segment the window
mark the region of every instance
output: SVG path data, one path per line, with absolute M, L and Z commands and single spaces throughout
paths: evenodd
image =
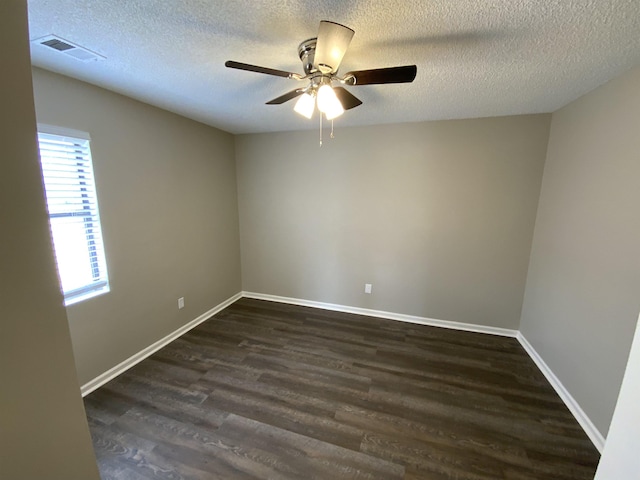
M 38 138 L 42 170 L 46 194 L 50 225 L 59 275 L 66 306 L 109 291 L 106 263 L 101 231 L 89 140 L 87 133 L 39 125 Z

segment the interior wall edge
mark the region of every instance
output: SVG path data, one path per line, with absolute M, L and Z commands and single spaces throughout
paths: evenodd
M 599 452 L 602 454 L 605 446 L 606 439 L 594 424 L 583 409 L 558 378 L 540 355 L 522 333 L 519 331 L 516 337 L 531 359 L 535 362 L 537 366 L 563 401 Z

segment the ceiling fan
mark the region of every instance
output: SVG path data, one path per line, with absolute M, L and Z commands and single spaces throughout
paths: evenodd
M 269 105 L 279 105 L 300 96 L 293 110 L 308 118 L 311 119 L 317 102 L 318 110 L 331 120 L 341 115 L 344 111 L 361 105 L 362 101 L 341 86 L 332 87 L 332 83 L 350 86 L 397 83 L 410 83 L 415 79 L 417 71 L 416 65 L 401 66 L 348 72 L 342 77 L 338 76 L 338 69 L 355 32 L 348 27 L 329 21 L 321 21 L 317 37 L 303 41 L 298 48 L 299 57 L 302 62 L 305 75 L 233 61 L 225 62 L 226 67 L 288 78 L 299 81 L 307 81 L 306 86 L 297 88 L 265 103 Z

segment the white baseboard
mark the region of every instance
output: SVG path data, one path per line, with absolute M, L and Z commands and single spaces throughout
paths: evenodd
M 200 324 L 242 297 L 242 293 L 238 293 L 219 304 L 173 332 L 125 360 L 92 380 L 81 386 L 81 393 L 83 397 L 87 395 L 148 357 L 160 349 Z
M 585 432 L 599 452 L 602 453 L 605 445 L 605 438 L 595 426 L 583 410 L 578 403 L 568 391 L 546 363 L 524 336 L 521 332 L 518 332 L 517 339 L 541 371 L 563 401 Z
M 450 329 L 481 333 L 517 338 L 519 331 L 509 329 L 465 323 L 428 318 L 395 313 L 336 304 L 326 303 L 300 299 L 242 291 L 242 296 L 248 298 L 271 301 L 282 303 L 304 306 L 342 312 L 387 319 L 423 325 L 439 327 Z
M 389 319 L 411 323 L 465 331 L 497 335 L 516 338 L 547 379 L 586 433 L 601 454 L 604 447 L 605 439 L 576 401 L 535 350 L 522 334 L 517 330 L 448 321 L 360 308 L 342 305 L 325 303 L 300 299 L 242 291 L 242 297 L 311 307 L 343 312 Z
M 550 383 L 601 454 L 605 443 L 605 439 L 586 414 L 525 337 L 518 330 L 441 320 L 362 308 L 259 293 L 243 291 L 233 296 L 161 339 L 90 381 L 81 387 L 81 392 L 83 397 L 90 393 L 151 355 L 174 340 L 241 298 L 249 298 L 310 307 L 321 309 L 381 318 L 416 324 L 516 338 Z

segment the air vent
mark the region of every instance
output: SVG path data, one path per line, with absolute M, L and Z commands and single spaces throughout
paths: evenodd
M 105 59 L 106 58 L 87 49 L 54 35 L 47 35 L 49 36 L 39 38 L 32 41 L 32 44 L 42 46 L 70 56 L 82 61 L 99 60 Z
M 66 50 L 75 48 L 74 46 L 61 40 L 56 39 L 52 39 L 50 40 L 44 41 L 39 44 L 46 46 L 47 46 L 59 51 L 64 51 Z

